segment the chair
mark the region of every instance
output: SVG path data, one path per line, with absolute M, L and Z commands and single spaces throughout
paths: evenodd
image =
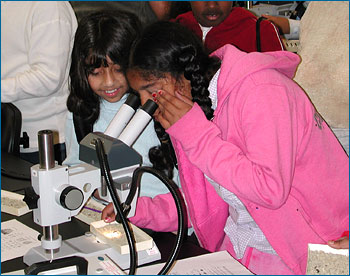
M 20 145 L 22 144 L 24 148 L 29 148 L 29 138 L 26 132 L 23 133 L 23 137 L 21 139 L 21 134 L 22 118 L 20 110 L 12 103 L 1 103 L 1 151 L 3 152 L 10 153 L 16 156 L 20 156 Z

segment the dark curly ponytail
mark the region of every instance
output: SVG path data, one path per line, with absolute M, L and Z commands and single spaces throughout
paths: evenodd
M 209 57 L 205 51 L 201 41 L 187 29 L 177 23 L 167 22 L 156 22 L 145 29 L 140 39 L 137 40 L 133 46 L 130 57 L 129 68 L 136 69 L 142 73 L 142 77 L 147 79 L 151 77 L 162 78 L 166 73 L 170 73 L 175 79 L 179 79 L 183 75 L 186 79 L 190 81 L 191 87 L 192 100 L 200 106 L 208 119 L 212 119 L 213 111 L 211 107 L 212 103 L 209 97 L 209 93 L 208 88 L 210 80 L 220 66 L 220 60 L 214 57 Z M 176 157 L 170 140 L 168 135 L 159 123 L 155 122 L 155 129 L 162 146 L 152 148 L 149 153 L 150 159 L 156 169 L 160 169 L 166 172 L 168 176 L 172 176 L 173 167 L 176 166 Z
M 171 143 L 169 135 L 165 131 L 165 129 L 161 126 L 159 122 L 154 121 L 154 125 L 157 136 L 161 142 L 160 146 L 152 147 L 149 151 L 149 156 L 150 160 L 153 165 L 153 167 L 165 173 L 169 179 L 173 179 L 173 170 L 174 166 L 177 167 L 177 162 L 175 153 Z
M 208 92 L 209 80 L 205 76 L 205 72 L 207 68 L 206 59 L 204 59 L 198 55 L 196 49 L 191 45 L 184 47 L 182 54 L 179 57 L 179 65 L 184 68 L 184 77 L 189 80 L 191 84 L 191 88 L 192 100 L 197 103 L 201 107 L 205 114 L 208 119 L 211 119 L 213 115 L 213 111 L 211 108 L 212 103 L 209 97 L 209 90 Z

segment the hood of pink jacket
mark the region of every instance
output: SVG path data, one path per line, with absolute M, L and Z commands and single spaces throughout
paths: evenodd
M 287 51 L 282 51 L 259 53 L 260 52 L 246 53 L 241 51 L 231 45 L 226 45 L 210 55 L 213 56 L 217 56 L 222 62 L 221 68 L 225 68 L 225 70 L 221 70 L 217 88 L 218 96 L 218 105 L 214 115 L 220 108 L 222 103 L 229 93 L 232 93 L 232 88 L 252 73 L 267 69 L 271 69 L 276 70 L 291 79 L 293 79 L 297 67 L 300 62 L 300 57 L 297 55 Z

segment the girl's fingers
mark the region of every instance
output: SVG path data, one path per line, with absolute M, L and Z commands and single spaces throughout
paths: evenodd
M 177 92 L 175 92 L 175 95 L 168 93 L 164 91 L 159 91 L 162 93 L 159 93 L 157 97 L 157 101 L 161 104 L 163 108 L 168 110 L 170 113 L 175 114 L 184 111 L 183 113 L 187 113 L 188 110 L 192 108 L 193 103 L 191 100 Z
M 175 91 L 175 96 L 182 101 L 192 106 L 193 106 L 193 104 L 192 100 L 180 93 L 180 91 Z
M 164 129 L 168 129 L 174 122 L 173 123 L 174 118 L 174 114 L 170 111 L 169 105 L 166 103 L 164 103 L 164 99 L 163 101 L 157 101 L 158 103 L 159 108 L 159 112 L 157 115 L 156 120 L 160 122 Z
M 157 96 L 153 98 L 157 103 L 159 107 L 159 113 L 156 118 L 162 125 L 166 129 L 175 123 L 180 119 L 192 108 L 193 102 L 189 99 L 177 92 L 174 94 L 169 92 L 163 91 L 158 91 Z
M 102 217 L 101 215 L 102 220 L 103 220 L 108 223 L 109 223 L 115 220 L 115 216 L 113 204 L 111 203 L 109 203 L 102 211 Z
M 176 106 L 169 102 L 163 102 L 159 101 L 161 102 L 159 105 L 160 114 L 164 119 L 168 121 L 170 125 L 172 125 L 184 116 L 188 111 L 188 109 L 184 109 L 178 106 Z

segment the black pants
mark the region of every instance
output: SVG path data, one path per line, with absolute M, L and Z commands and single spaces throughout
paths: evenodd
M 62 162 L 65 160 L 66 156 L 66 148 L 65 143 L 61 143 L 63 144 L 55 144 L 54 146 L 54 150 L 55 160 L 59 163 L 57 164 L 62 165 Z M 20 158 L 32 163 L 33 164 L 39 164 L 39 153 L 37 150 L 36 152 L 24 153 L 20 153 Z

